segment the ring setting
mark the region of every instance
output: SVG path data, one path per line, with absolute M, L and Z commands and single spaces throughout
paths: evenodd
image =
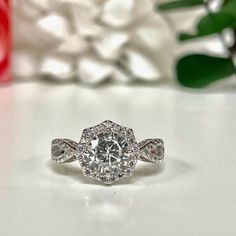
M 84 129 L 80 140 L 78 143 L 69 139 L 54 139 L 52 142 L 52 147 L 51 152 L 52 160 L 60 164 L 78 160 L 84 175 L 100 181 L 105 184 L 110 184 L 122 178 L 132 176 L 134 172 L 138 160 L 142 161 L 155 163 L 157 164 L 164 159 L 164 142 L 160 139 L 148 139 L 144 140 L 139 143 L 136 141 L 133 130 L 130 128 L 119 125 L 111 121 L 107 120 L 92 127 Z

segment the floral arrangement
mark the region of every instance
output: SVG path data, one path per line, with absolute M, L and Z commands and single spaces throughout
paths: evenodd
M 35 78 L 46 79 L 50 78 L 56 81 L 78 81 L 90 85 L 96 85 L 111 80 L 115 82 L 128 83 L 135 81 L 154 82 L 158 82 L 164 79 L 170 71 L 171 55 L 171 41 L 173 37 L 168 25 L 161 15 L 155 13 L 155 1 L 151 0 L 55 0 L 18 0 L 13 4 L 14 18 L 14 47 L 13 68 L 14 78 L 21 80 L 31 79 Z
M 167 78 L 176 77 L 179 83 L 186 87 L 199 88 L 206 86 L 216 81 L 232 77 L 236 74 L 236 0 L 211 1 L 195 0 L 180 0 L 166 1 L 161 3 L 154 0 L 42 0 L 19 0 L 11 2 L 12 8 L 13 43 L 12 70 L 14 79 L 23 81 L 37 79 L 49 79 L 60 82 L 75 81 L 89 85 L 95 85 L 110 81 L 122 83 L 141 82 L 158 83 Z M 9 0 L 0 0 L 0 81 L 10 81 L 10 57 L 11 41 Z M 174 25 L 184 25 L 187 21 L 171 18 L 172 12 L 177 13 L 181 10 L 179 15 L 184 16 L 185 8 L 190 10 L 193 14 L 188 15 L 187 22 L 192 21 L 194 29 L 189 28 L 178 34 L 178 42 L 194 42 L 188 51 L 179 51 L 179 43 L 174 40 L 175 29 Z M 221 45 L 221 54 L 215 52 L 219 49 L 214 45 L 216 37 Z M 202 42 L 210 37 L 206 47 L 200 48 L 198 42 Z M 204 13 L 196 17 L 193 9 L 202 9 Z M 175 65 L 176 76 L 172 75 L 174 63 Z M 210 48 L 215 48 L 211 52 Z

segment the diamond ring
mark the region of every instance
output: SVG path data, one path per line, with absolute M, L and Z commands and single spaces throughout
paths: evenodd
M 84 129 L 79 143 L 76 142 L 69 139 L 54 139 L 52 142 L 52 148 L 51 150 L 52 160 L 60 164 L 78 160 L 82 169 L 84 175 L 100 181 L 105 184 L 110 184 L 119 179 L 133 175 L 136 164 L 138 160 L 147 162 L 158 163 L 164 159 L 164 144 L 163 140 L 155 138 L 156 139 L 146 139 L 138 143 L 137 143 L 132 129 L 130 128 L 119 125 L 111 121 L 107 120 L 93 127 Z

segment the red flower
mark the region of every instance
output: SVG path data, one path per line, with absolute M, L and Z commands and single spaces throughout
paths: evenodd
M 10 48 L 11 44 L 10 35 L 10 7 L 9 0 L 0 0 L 0 82 L 6 82 L 11 80 L 10 71 Z

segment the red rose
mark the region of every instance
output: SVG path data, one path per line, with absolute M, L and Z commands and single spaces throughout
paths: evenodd
M 9 0 L 0 0 L 0 82 L 4 82 L 9 81 L 11 80 L 10 71 L 10 41 L 11 43 L 10 36 L 10 7 Z

